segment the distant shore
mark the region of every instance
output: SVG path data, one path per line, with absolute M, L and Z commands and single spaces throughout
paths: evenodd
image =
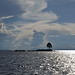
M 31 52 L 42 51 L 54 51 L 51 49 L 39 49 L 37 50 L 15 50 L 15 52 Z

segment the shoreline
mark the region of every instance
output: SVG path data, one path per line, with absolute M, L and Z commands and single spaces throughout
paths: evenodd
M 15 50 L 15 52 L 32 52 L 43 51 L 54 51 L 51 49 L 39 49 L 37 50 Z

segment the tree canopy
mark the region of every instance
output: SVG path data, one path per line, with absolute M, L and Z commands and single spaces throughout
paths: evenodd
M 48 48 L 52 48 L 52 44 L 49 42 L 48 41 L 47 46 Z

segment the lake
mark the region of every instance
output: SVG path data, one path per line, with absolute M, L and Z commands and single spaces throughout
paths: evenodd
M 58 50 L 60 51 L 56 50 L 58 51 L 52 51 L 48 52 L 50 51 L 45 52 L 41 51 L 40 53 L 40 51 L 36 52 L 23 52 L 7 51 L 0 51 L 0 75 L 75 75 L 75 51 L 67 50 L 69 51 L 63 50 Z

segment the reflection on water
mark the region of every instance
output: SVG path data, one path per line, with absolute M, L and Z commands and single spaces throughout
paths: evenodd
M 22 52 L 6 51 L 0 51 L 0 75 L 75 75 L 75 51 L 71 52 L 73 51 L 61 51 L 45 52 Z

